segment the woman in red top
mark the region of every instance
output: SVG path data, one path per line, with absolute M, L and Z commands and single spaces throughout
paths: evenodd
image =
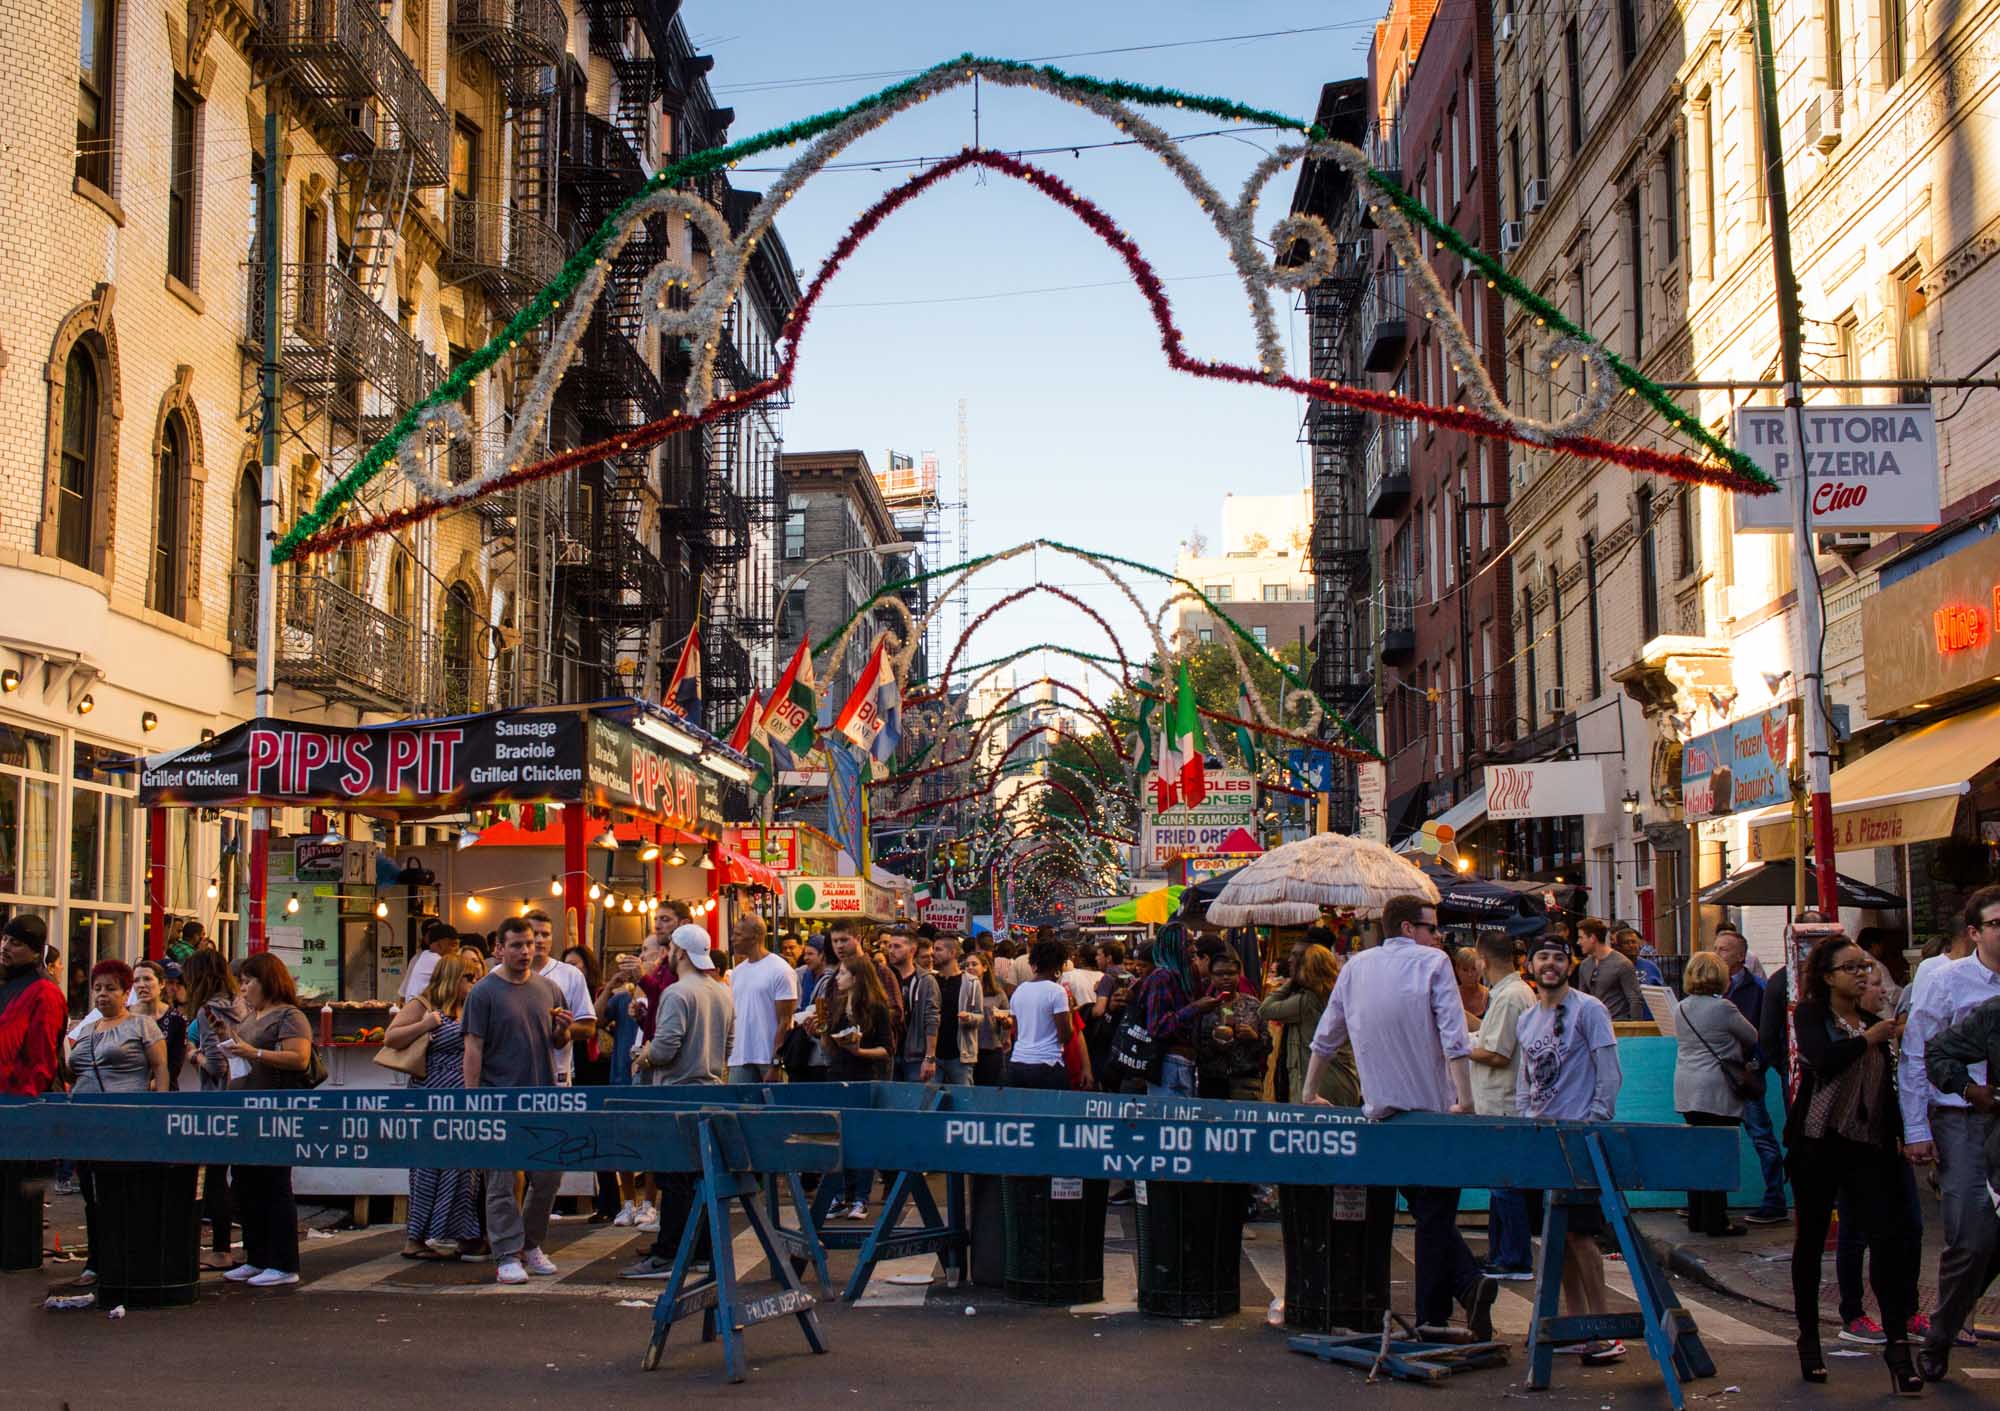
M 37 1096 L 51 1088 L 57 1069 L 61 1036 L 66 1025 L 66 1002 L 62 991 L 49 976 L 45 963 L 47 925 L 38 917 L 22 915 L 12 918 L 0 933 L 0 1093 L 18 1096 Z

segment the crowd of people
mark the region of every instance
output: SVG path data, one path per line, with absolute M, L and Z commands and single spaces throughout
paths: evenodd
M 643 945 L 602 970 L 585 945 L 552 955 L 553 921 L 540 911 L 506 919 L 486 942 L 432 921 L 384 1038 L 385 1060 L 425 1088 L 877 1081 L 1108 1091 L 1357 1106 L 1375 1120 L 1410 1111 L 1602 1121 L 1612 1117 L 1623 1079 L 1613 1022 L 1656 1014 L 1642 990 L 1664 980 L 1634 932 L 1588 916 L 1523 939 L 1493 930 L 1452 949 L 1429 902 L 1401 896 L 1382 908 L 1377 942 L 1359 945 L 1351 928 L 1312 927 L 1279 955 L 1262 955 L 1255 935 L 1166 927 L 1139 949 L 1052 929 L 998 942 L 899 925 L 771 934 L 754 914 L 736 919 L 724 955 L 681 905 L 663 904 Z M 1801 1375 L 1824 1381 L 1819 1295 L 1823 1251 L 1837 1212 L 1840 1338 L 1880 1346 L 1899 1393 L 1945 1377 L 1974 1305 L 2000 1271 L 2000 1138 L 1988 1065 L 2000 1055 L 2000 887 L 1973 896 L 1959 934 L 1934 947 L 1911 976 L 1886 934 L 1828 935 L 1803 956 L 1795 1004 L 1786 968 L 1764 975 L 1741 932 L 1725 923 L 1665 992 L 1676 1042 L 1674 1104 L 1689 1125 L 1740 1127 L 1758 1157 L 1762 1194 L 1747 1223 L 1794 1223 L 1793 1277 Z M 172 961 L 101 962 L 88 974 L 89 1011 L 74 1019 L 47 971 L 39 920 L 8 922 L 0 987 L 0 1076 L 8 1092 L 166 1091 L 187 1063 L 201 1088 L 279 1088 L 312 1082 L 312 1034 L 283 963 L 266 953 L 230 964 L 196 931 Z M 493 1262 L 501 1284 L 559 1272 L 544 1246 L 562 1172 L 412 1170 L 404 1256 Z M 1542 1192 L 1494 1190 L 1483 1260 L 1459 1232 L 1457 1188 L 1412 1186 L 1418 1322 L 1443 1326 L 1457 1308 L 1474 1338 L 1488 1338 L 1499 1284 L 1531 1277 Z M 216 1259 L 227 1263 L 232 1221 L 242 1226 L 244 1257 L 225 1276 L 258 1288 L 298 1281 L 297 1221 L 287 1168 L 207 1167 L 199 1189 Z M 626 1278 L 667 1278 L 693 1205 L 688 1173 L 599 1172 L 592 1219 L 655 1235 Z M 1600 1209 L 1564 1196 L 1563 1298 L 1572 1315 L 1608 1311 Z M 1934 1168 L 1944 1234 L 1935 1308 L 1917 1307 L 1923 1217 L 1916 1173 Z M 1714 1238 L 1741 1235 L 1721 1191 L 1689 1192 L 1688 1226 Z M 840 1172 L 830 1218 L 865 1220 L 878 1172 Z M 1598 1365 L 1625 1355 L 1617 1340 L 1594 1339 L 1569 1350 Z M 75 1173 L 90 1219 L 96 1189 L 88 1164 Z M 1865 1311 L 1863 1267 L 1880 1317 Z

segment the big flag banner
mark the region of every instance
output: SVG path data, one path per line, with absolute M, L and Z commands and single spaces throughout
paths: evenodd
M 772 753 L 760 722 L 763 700 L 759 693 L 753 689 L 729 742 L 730 747 L 750 758 L 755 766 L 756 772 L 751 784 L 752 791 L 762 794 L 769 791 L 775 779 Z
M 665 708 L 703 726 L 702 664 L 698 620 L 691 628 L 667 686 L 663 703 Z
M 782 747 L 794 756 L 803 756 L 812 749 L 816 739 L 816 704 L 813 666 L 808 643 L 802 639 L 797 650 L 771 694 L 763 713 L 761 723 L 771 745 Z
M 878 768 L 885 771 L 900 740 L 901 697 L 894 672 L 886 657 L 883 641 L 879 638 L 853 691 L 835 721 L 834 728 L 867 754 Z
M 1152 784 L 1157 806 L 1163 812 L 1179 803 L 1191 808 L 1199 806 L 1206 795 L 1205 768 L 1205 735 L 1185 661 L 1179 667 L 1173 697 L 1165 705 Z

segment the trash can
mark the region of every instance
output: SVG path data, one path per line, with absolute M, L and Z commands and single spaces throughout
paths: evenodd
M 1106 1181 L 1042 1177 L 1009 1177 L 1004 1180 L 1002 1199 L 1007 1245 L 1004 1294 L 1009 1300 L 1048 1305 L 1065 1305 L 1100 1302 L 1103 1298 L 1103 1248 L 1108 1185 Z
M 1390 1304 L 1389 1270 L 1395 1214 L 1396 1189 L 1389 1187 L 1337 1187 L 1283 1186 L 1279 1192 L 1285 1263 L 1284 1317 L 1287 1328 L 1323 1334 L 1339 1327 L 1362 1333 L 1377 1330 Z
M 0 1163 L 0 1273 L 40 1269 L 43 1256 L 43 1219 L 42 1196 L 45 1168 L 18 1162 Z
M 94 1244 L 90 1251 L 90 1266 L 98 1276 L 95 1291 L 101 1307 L 149 1308 L 193 1305 L 199 1280 L 200 1211 L 195 1199 L 195 1167 L 187 1165 L 92 1163 Z
M 1138 1307 L 1143 1314 L 1190 1319 L 1225 1316 L 1239 1311 L 1243 1221 L 1247 1192 L 1242 1185 L 1148 1181 L 1135 1187 L 1138 1238 Z

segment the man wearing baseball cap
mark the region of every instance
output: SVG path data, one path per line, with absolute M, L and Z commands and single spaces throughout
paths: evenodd
M 1614 1029 L 1605 1003 L 1570 987 L 1570 976 L 1575 956 L 1570 942 L 1550 931 L 1529 942 L 1529 974 L 1537 992 L 1537 1003 L 1519 1019 L 1517 1102 L 1522 1117 L 1584 1121 L 1610 1121 L 1622 1079 Z M 1563 1268 L 1564 1301 L 1570 1316 L 1606 1314 L 1609 1310 L 1603 1258 L 1595 1239 L 1604 1228 L 1601 1210 L 1594 1204 L 1569 1206 Z M 1607 1365 L 1624 1357 L 1624 1345 L 1616 1340 L 1593 1340 L 1574 1348 L 1588 1365 Z
M 735 1014 L 732 993 L 717 971 L 706 929 L 690 923 L 674 929 L 667 948 L 676 981 L 661 991 L 653 1040 L 633 1055 L 634 1072 L 655 1083 L 669 1085 L 722 1085 L 727 1078 L 727 1055 L 733 1039 Z M 664 1279 L 669 1277 L 686 1222 L 694 1211 L 695 1176 L 687 1172 L 656 1173 L 661 1192 L 659 1233 L 650 1252 L 622 1272 L 627 1279 Z M 692 1255 L 697 1265 L 706 1265 L 710 1245 L 705 1230 Z

